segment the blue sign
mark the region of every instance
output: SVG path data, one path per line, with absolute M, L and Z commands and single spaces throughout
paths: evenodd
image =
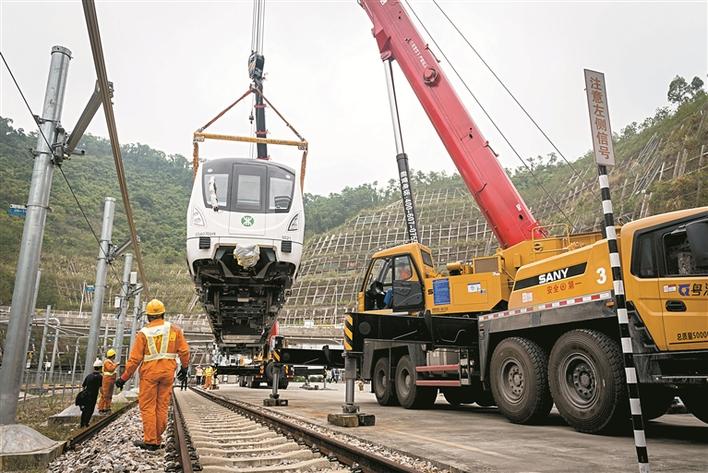
M 434 305 L 448 305 L 451 301 L 449 283 L 449 279 L 438 279 L 433 281 L 433 285 Z
M 8 209 L 8 214 L 9 216 L 25 218 L 27 210 L 25 205 L 10 204 L 9 208 Z
M 93 285 L 88 285 L 85 287 L 85 291 L 88 293 L 92 293 L 95 292 L 95 286 Z

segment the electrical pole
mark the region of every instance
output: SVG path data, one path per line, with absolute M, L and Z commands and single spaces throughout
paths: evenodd
M 37 387 L 41 388 L 43 383 L 43 379 L 42 372 L 44 371 L 43 366 L 45 350 L 46 340 L 47 336 L 49 319 L 51 310 L 51 305 L 48 305 L 45 312 L 45 318 L 42 338 L 40 348 L 40 353 L 38 361 L 37 371 L 35 383 Z
M 133 317 L 131 327 L 130 340 L 128 350 L 132 349 L 135 338 L 140 317 L 141 317 L 140 302 L 142 287 L 138 286 L 135 290 L 134 300 L 133 305 Z M 133 382 L 132 377 L 127 383 L 127 389 L 132 388 Z M 136 372 L 136 379 L 137 377 L 137 370 Z
M 115 199 L 111 197 L 106 197 L 104 201 L 104 207 L 102 227 L 100 241 L 96 270 L 96 277 L 94 287 L 94 295 L 92 303 L 92 310 L 83 377 L 85 377 L 93 371 L 93 364 L 96 359 L 104 297 L 111 245 L 113 222 L 115 211 Z
M 36 283 L 32 303 L 32 312 L 30 316 L 29 323 L 24 351 L 22 367 L 22 375 L 20 385 L 21 387 L 25 382 L 26 376 L 28 375 L 27 358 L 28 351 L 30 339 L 32 331 L 31 327 L 36 313 L 36 307 L 40 283 L 41 277 L 41 269 L 37 269 Z
M 53 347 L 52 355 L 51 359 L 49 377 L 49 383 L 51 384 L 53 383 L 53 379 L 55 360 L 57 355 L 59 335 L 60 335 L 60 323 L 59 319 L 53 318 L 56 322 L 55 333 Z
M 15 424 L 20 384 L 25 336 L 28 329 L 31 315 L 31 299 L 34 292 L 48 207 L 54 168 L 55 149 L 63 157 L 62 147 L 53 148 L 54 144 L 63 139 L 63 131 L 60 122 L 71 51 L 61 46 L 53 46 L 51 53 L 51 60 L 42 114 L 38 119 L 40 129 L 36 149 L 23 232 L 18 259 L 9 323 L 6 335 L 3 363 L 0 369 L 0 425 Z
M 125 321 L 129 305 L 130 281 L 133 257 L 133 253 L 126 253 L 124 261 L 123 281 L 120 299 L 121 302 L 119 316 L 117 323 L 113 347 L 116 351 L 116 359 L 119 366 L 121 364 Z

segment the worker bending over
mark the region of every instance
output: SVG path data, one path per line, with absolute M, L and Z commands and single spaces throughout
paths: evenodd
M 118 365 L 115 361 L 116 351 L 112 348 L 106 352 L 106 359 L 103 361 L 101 375 L 102 373 L 102 381 L 100 393 L 101 397 L 98 407 L 99 413 L 110 413 L 111 411 L 112 400 Z
M 153 299 L 146 306 L 148 323 L 137 335 L 124 371 L 115 384 L 121 389 L 140 365 L 139 403 L 145 440 L 133 442 L 136 446 L 149 450 L 158 450 L 161 446 L 161 437 L 167 425 L 168 408 L 171 398 L 174 375 L 177 365 L 177 357 L 181 362 L 182 366 L 177 376 L 180 380 L 188 374 L 189 348 L 181 328 L 164 320 L 165 308 L 161 301 Z

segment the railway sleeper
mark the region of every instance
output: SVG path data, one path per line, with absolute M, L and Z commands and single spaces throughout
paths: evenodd
M 332 473 L 350 473 L 351 469 L 343 468 L 335 462 L 331 462 L 325 458 L 316 458 L 318 459 L 307 460 L 296 463 L 248 468 L 236 468 L 219 465 L 210 465 L 203 468 L 203 473 L 266 473 L 317 472 L 326 470 Z
M 296 451 L 281 453 L 274 453 L 271 455 L 264 455 L 247 458 L 238 458 L 223 455 L 223 452 L 217 456 L 207 455 L 200 455 L 200 462 L 203 467 L 209 465 L 231 465 L 239 467 L 277 466 L 280 464 L 286 465 L 295 463 L 306 460 L 321 459 L 321 455 L 315 453 L 310 450 L 299 447 Z
M 290 452 L 298 450 L 303 450 L 302 447 L 292 442 L 287 442 L 288 441 L 280 444 L 258 448 L 245 448 L 231 449 L 207 447 L 199 447 L 201 454 L 206 455 L 225 456 L 231 458 L 236 458 L 240 456 L 252 456 L 260 454 L 262 456 L 271 453 L 277 453 Z
M 227 449 L 231 448 L 246 449 L 258 446 L 275 446 L 288 443 L 288 439 L 274 433 L 270 438 L 260 439 L 254 440 L 250 439 L 242 440 L 232 440 L 212 439 L 205 441 L 193 442 L 196 448 L 216 448 Z

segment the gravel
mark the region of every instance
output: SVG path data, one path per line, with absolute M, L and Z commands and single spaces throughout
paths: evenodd
M 133 441 L 142 439 L 142 424 L 138 407 L 128 411 L 107 427 L 90 439 L 86 441 L 73 450 L 61 456 L 48 465 L 48 473 L 62 473 L 66 472 L 87 473 L 163 472 L 165 463 L 165 450 L 161 449 L 154 452 L 143 450 L 133 445 Z

